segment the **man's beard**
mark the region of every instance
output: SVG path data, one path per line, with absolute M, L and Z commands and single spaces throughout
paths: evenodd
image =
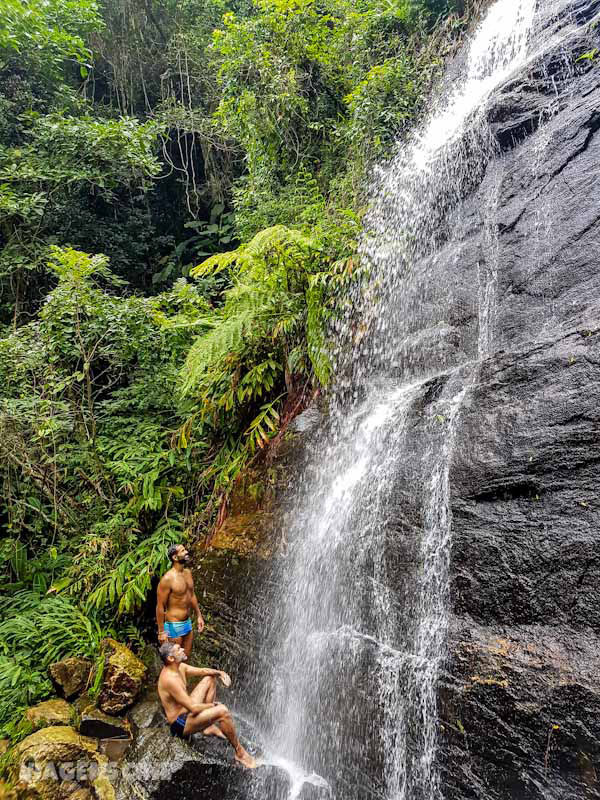
M 184 557 L 181 557 L 177 560 L 181 563 L 187 565 L 191 563 L 192 559 L 190 555 L 189 554 Z

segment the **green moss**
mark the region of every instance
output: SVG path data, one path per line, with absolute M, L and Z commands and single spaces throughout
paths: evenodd
M 62 795 L 61 782 L 56 779 L 56 771 L 61 764 L 83 763 L 87 760 L 94 769 L 90 772 L 91 782 L 82 777 L 82 784 L 92 786 L 99 800 L 114 800 L 115 794 L 107 774 L 107 758 L 99 753 L 97 741 L 80 735 L 70 726 L 52 726 L 38 731 L 25 739 L 15 747 L 15 762 L 13 780 L 19 778 L 28 791 L 36 794 L 43 800 L 58 800 Z
M 144 663 L 133 654 L 126 646 L 111 638 L 103 639 L 103 645 L 108 652 L 107 667 L 117 669 L 126 673 L 135 681 L 142 683 L 146 670 Z
M 25 714 L 25 718 L 31 725 L 33 730 L 55 725 L 71 725 L 75 721 L 76 713 L 74 708 L 64 700 L 60 699 L 52 699 L 41 703 L 28 709 Z

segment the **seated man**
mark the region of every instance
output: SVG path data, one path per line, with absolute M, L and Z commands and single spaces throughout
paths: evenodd
M 161 645 L 159 652 L 164 665 L 158 680 L 158 693 L 173 735 L 185 738 L 196 732 L 202 731 L 206 735 L 214 735 L 228 739 L 235 752 L 235 759 L 245 767 L 252 768 L 257 766 L 256 762 L 241 745 L 234 726 L 231 714 L 226 706 L 215 701 L 218 677 L 226 688 L 231 685 L 231 679 L 225 672 L 213 669 L 195 668 L 184 663 L 187 657 L 183 648 L 177 644 L 167 642 Z M 187 676 L 197 676 L 203 678 L 189 695 L 187 689 Z

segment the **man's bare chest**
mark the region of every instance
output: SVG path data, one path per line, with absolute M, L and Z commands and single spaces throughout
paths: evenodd
M 184 598 L 192 595 L 193 588 L 192 581 L 182 576 L 177 576 L 171 581 L 170 592 L 175 598 Z

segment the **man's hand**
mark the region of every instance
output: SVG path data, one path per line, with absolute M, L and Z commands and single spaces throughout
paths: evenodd
M 158 633 L 158 640 L 160 644 L 161 644 L 167 641 L 168 637 L 167 633 L 164 631 Z
M 231 679 L 229 675 L 225 672 L 223 671 L 219 671 L 218 675 L 223 685 L 228 689 L 231 685 Z
M 205 622 L 202 616 L 203 615 L 198 615 L 197 625 L 197 629 L 199 634 L 203 632 L 205 626 Z

